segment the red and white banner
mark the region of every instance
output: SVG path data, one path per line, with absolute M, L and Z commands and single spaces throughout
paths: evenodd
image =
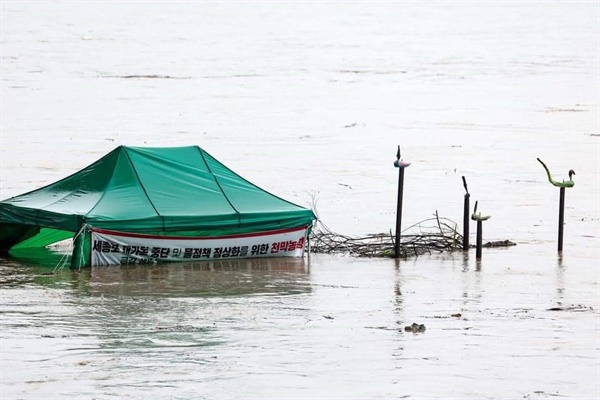
M 302 257 L 307 233 L 307 226 L 291 229 L 248 234 L 213 237 L 186 237 L 182 236 L 172 237 L 152 235 L 146 235 L 97 229 L 91 228 L 91 265 L 114 265 L 123 264 L 183 261 L 216 260 L 242 258 L 273 257 Z

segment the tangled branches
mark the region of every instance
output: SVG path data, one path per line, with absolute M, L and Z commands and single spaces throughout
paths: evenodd
M 400 256 L 404 258 L 437 252 L 451 251 L 462 249 L 462 236 L 458 233 L 456 223 L 444 218 L 440 218 L 436 212 L 435 217 L 420 222 L 404 230 L 401 236 L 400 249 Z M 313 230 L 310 238 L 311 246 L 310 251 L 314 253 L 344 253 L 361 257 L 394 257 L 394 236 L 391 232 L 367 235 L 363 237 L 352 237 L 335 233 L 319 222 Z

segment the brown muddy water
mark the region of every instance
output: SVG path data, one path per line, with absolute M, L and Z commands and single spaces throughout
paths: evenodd
M 265 260 L 72 270 L 56 268 L 61 258 L 42 261 L 37 253 L 0 260 L 0 399 L 79 398 L 84 399 L 375 398 L 457 398 L 524 399 L 600 397 L 599 154 L 599 6 L 597 2 L 380 2 L 372 3 L 194 2 L 1 2 L 1 79 L 0 198 L 4 199 L 56 181 L 88 165 L 118 145 L 161 146 L 197 144 L 250 181 L 300 205 L 315 206 L 323 223 L 339 233 L 357 235 L 394 230 L 398 171 L 392 167 L 398 144 L 410 166 L 406 171 L 403 224 L 406 228 L 435 214 L 462 222 L 463 175 L 482 213 L 493 217 L 484 223 L 484 240 L 512 240 L 516 247 L 484 249 L 482 261 L 475 261 L 474 252 L 433 254 L 407 260 L 371 259 L 313 254 L 305 260 Z M 558 190 L 549 184 L 537 157 L 545 161 L 559 180 L 575 169 L 575 187 L 566 191 L 565 250 L 556 254 Z M 423 333 L 404 330 L 413 323 L 426 325 Z

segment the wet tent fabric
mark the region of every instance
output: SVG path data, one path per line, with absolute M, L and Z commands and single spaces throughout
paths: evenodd
M 6 253 L 16 245 L 42 246 L 75 234 L 84 226 L 128 232 L 164 235 L 215 236 L 265 231 L 311 225 L 315 217 L 312 211 L 287 201 L 254 185 L 232 171 L 198 146 L 159 148 L 132 147 L 120 146 L 96 162 L 76 173 L 48 186 L 0 202 L 0 253 Z

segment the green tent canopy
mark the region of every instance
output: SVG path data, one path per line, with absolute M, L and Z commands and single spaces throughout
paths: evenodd
M 316 218 L 312 211 L 282 199 L 257 187 L 232 171 L 198 146 L 155 148 L 120 146 L 99 160 L 76 173 L 50 185 L 0 202 L 0 255 L 6 254 L 12 249 L 43 246 L 76 236 L 84 226 L 117 231 L 166 236 L 204 236 L 208 237 L 269 231 L 311 225 Z M 89 235 L 81 234 L 76 237 L 71 266 L 89 265 Z

